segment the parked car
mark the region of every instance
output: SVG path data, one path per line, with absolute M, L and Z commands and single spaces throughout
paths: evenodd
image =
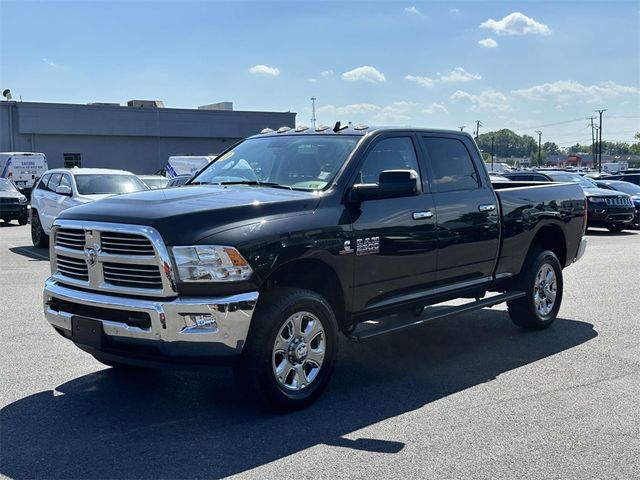
M 180 175 L 187 175 L 192 176 L 216 159 L 216 155 L 204 155 L 202 156 L 170 156 L 167 164 L 164 170 L 166 176 L 173 178 Z
M 39 248 L 48 248 L 50 230 L 54 220 L 62 212 L 71 207 L 96 201 L 114 195 L 149 189 L 139 178 L 130 172 L 121 170 L 81 168 L 71 169 L 53 169 L 46 172 L 39 181 L 32 193 L 31 206 L 31 233 L 33 245 Z
M 0 178 L 0 219 L 8 223 L 16 219 L 20 225 L 26 225 L 28 219 L 27 206 L 28 200 L 23 194 L 19 192 L 15 185 L 10 181 L 8 179 Z
M 582 189 L 574 183 L 511 187 L 511 181 L 492 184 L 474 139 L 465 132 L 341 126 L 332 128 L 285 130 L 253 136 L 230 148 L 192 180 L 189 187 L 122 195 L 66 210 L 53 222 L 51 258 L 52 274 L 44 286 L 45 317 L 58 332 L 103 363 L 120 368 L 233 363 L 236 376 L 255 400 L 262 399 L 279 409 L 297 409 L 312 403 L 326 386 L 336 362 L 339 332 L 358 342 L 456 314 L 506 302 L 512 322 L 525 329 L 547 329 L 557 317 L 563 294 L 563 269 L 581 257 L 585 248 L 586 200 Z M 475 299 L 464 304 L 422 312 L 422 307 L 457 298 Z
M 640 186 L 634 184 L 629 182 L 616 180 L 597 180 L 596 183 L 599 188 L 614 190 L 630 195 L 635 208 L 635 214 L 631 225 L 635 228 L 640 228 Z
M 602 179 L 613 180 L 617 180 L 629 182 L 640 186 L 640 173 L 621 173 L 623 174 L 610 175 Z
M 630 196 L 623 193 L 612 194 L 611 190 L 598 188 L 595 180 L 575 173 L 557 170 L 543 170 L 545 171 L 506 173 L 504 175 L 514 181 L 531 181 L 572 182 L 577 183 L 583 188 L 588 201 L 589 208 L 588 213 L 588 227 L 604 227 L 613 232 L 621 231 L 631 226 L 635 215 L 635 208 Z
M 184 185 L 193 177 L 190 175 L 179 175 L 174 177 L 169 180 L 165 188 L 179 187 Z
M 166 188 L 170 178 L 160 175 L 137 175 L 145 184 L 150 189 L 155 189 Z

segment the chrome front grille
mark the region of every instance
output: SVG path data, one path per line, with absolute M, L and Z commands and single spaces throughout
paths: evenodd
M 84 259 L 75 258 L 62 255 L 58 255 L 56 259 L 56 264 L 58 272 L 62 273 L 62 274 L 71 278 L 83 281 L 88 281 L 88 267 Z
M 160 297 L 176 296 L 176 290 L 171 263 L 167 249 L 157 231 L 151 227 L 94 222 L 86 222 L 71 220 L 55 220 L 51 235 L 52 242 L 51 253 L 52 276 L 62 282 L 87 289 L 118 293 Z
M 631 198 L 627 197 L 606 197 L 605 199 L 608 206 L 616 206 L 623 207 L 632 206 Z
M 155 253 L 153 246 L 149 239 L 141 235 L 130 234 L 110 232 L 101 232 L 101 245 L 102 251 L 112 254 L 132 255 L 153 256 Z
M 56 245 L 71 249 L 78 250 L 83 250 L 85 245 L 85 233 L 83 230 L 73 229 L 59 229 L 56 236 Z
M 162 280 L 160 271 L 157 265 L 136 265 L 117 263 L 104 262 L 103 266 L 105 282 L 118 286 L 138 288 L 151 288 L 162 289 Z

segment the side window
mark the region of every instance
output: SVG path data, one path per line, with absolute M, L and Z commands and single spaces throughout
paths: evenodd
M 478 176 L 471 157 L 467 149 L 461 141 L 453 138 L 422 137 L 429 161 L 432 167 L 433 176 L 432 183 L 436 191 L 440 192 L 475 189 L 479 188 Z
M 71 181 L 68 174 L 63 174 L 60 181 L 60 186 L 67 186 L 70 188 L 72 188 Z
M 45 174 L 42 178 L 38 184 L 39 185 L 35 188 L 42 190 L 47 190 L 47 185 L 49 180 L 51 176 L 51 174 Z
M 81 166 L 81 154 L 79 153 L 65 153 L 63 154 L 64 162 L 64 168 L 82 167 Z
M 532 181 L 547 182 L 548 180 L 547 178 L 541 175 L 532 175 Z
M 48 190 L 55 192 L 56 189 L 59 184 L 62 174 L 58 173 L 53 173 L 55 174 L 52 174 L 51 178 L 48 184 Z
M 367 155 L 357 178 L 356 183 L 377 183 L 381 172 L 385 170 L 415 170 L 419 177 L 420 172 L 413 142 L 410 137 L 395 137 L 381 140 L 374 147 Z M 420 179 L 417 184 L 420 185 Z

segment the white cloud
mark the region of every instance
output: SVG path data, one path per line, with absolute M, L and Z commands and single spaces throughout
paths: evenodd
M 428 106 L 424 109 L 423 110 L 424 113 L 432 114 L 437 113 L 442 113 L 447 115 L 450 113 L 449 112 L 444 105 L 437 103 L 432 103 L 432 104 Z
M 474 74 L 467 72 L 464 68 L 460 67 L 456 67 L 447 74 L 441 75 L 440 73 L 439 77 L 440 81 L 447 83 L 462 82 L 467 82 L 475 80 L 480 80 L 482 77 L 478 74 Z
M 592 85 L 586 85 L 574 80 L 561 80 L 559 81 L 537 85 L 524 89 L 513 90 L 512 93 L 521 97 L 531 100 L 543 100 L 547 99 L 562 103 L 570 101 L 584 101 L 588 103 L 596 103 L 602 101 L 606 98 L 619 97 L 625 95 L 640 94 L 640 88 L 633 86 L 628 86 L 620 85 L 612 81 L 602 82 Z
M 53 68 L 59 66 L 55 62 L 47 58 L 43 58 L 42 61 L 44 63 L 48 66 Z
M 253 74 L 257 74 L 273 76 L 277 76 L 280 74 L 280 70 L 276 67 L 272 67 L 265 65 L 260 64 L 254 66 L 249 69 L 249 72 Z
M 361 103 L 359 104 L 353 104 L 337 107 L 330 104 L 322 106 L 317 109 L 317 113 L 321 114 L 340 115 L 355 115 L 368 114 L 379 111 L 382 108 L 377 105 L 366 103 Z
M 423 87 L 430 87 L 434 85 L 434 81 L 432 78 L 424 76 L 419 76 L 407 74 L 404 78 L 406 80 L 414 82 Z
M 499 35 L 521 35 L 538 34 L 547 35 L 552 33 L 547 25 L 540 23 L 529 17 L 519 12 L 513 12 L 500 20 L 488 19 L 479 26 L 482 28 L 487 28 Z
M 331 104 L 320 106 L 317 110 L 317 114 L 330 118 L 332 122 L 335 117 L 349 117 L 344 120 L 350 120 L 363 121 L 368 123 L 385 122 L 396 122 L 409 120 L 411 118 L 409 114 L 419 105 L 417 103 L 405 101 L 397 101 L 388 105 L 383 106 L 367 103 L 352 104 L 341 106 L 336 106 Z
M 328 69 L 321 72 L 321 76 L 325 78 L 329 78 L 333 76 L 334 75 L 334 71 L 332 69 Z
M 383 82 L 387 80 L 384 74 L 375 68 L 370 66 L 362 66 L 353 69 L 342 74 L 341 77 L 343 80 L 350 81 L 358 81 L 379 82 Z
M 498 111 L 507 111 L 511 109 L 506 96 L 500 92 L 492 89 L 488 89 L 476 95 L 465 91 L 459 90 L 450 96 L 451 101 L 467 101 L 470 105 L 470 111 L 478 112 L 487 111 L 495 112 Z
M 307 81 L 310 83 L 317 83 L 318 80 L 315 78 L 307 78 Z
M 405 12 L 415 15 L 422 18 L 426 18 L 427 17 L 414 6 L 409 6 L 404 9 Z
M 454 8 L 449 10 L 451 14 L 459 14 L 460 12 L 461 11 L 457 8 Z
M 498 46 L 498 42 L 491 38 L 486 38 L 478 41 L 479 44 L 484 47 L 489 48 L 495 48 Z

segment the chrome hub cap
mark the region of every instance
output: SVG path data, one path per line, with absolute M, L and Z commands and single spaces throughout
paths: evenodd
M 321 322 L 316 316 L 308 312 L 297 312 L 285 320 L 275 340 L 272 353 L 272 363 L 274 375 L 281 386 L 288 390 L 296 391 L 306 388 L 317 378 L 324 361 L 326 336 Z
M 557 293 L 557 281 L 554 269 L 548 264 L 543 264 L 540 268 L 536 276 L 534 287 L 534 299 L 535 307 L 539 315 L 546 316 L 551 312 L 555 304 Z

